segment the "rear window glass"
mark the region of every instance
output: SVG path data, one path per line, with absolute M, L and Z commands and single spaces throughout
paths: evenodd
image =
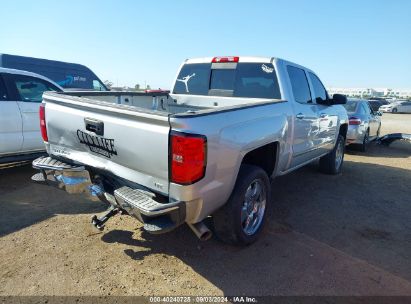
M 210 82 L 210 89 L 225 90 L 229 90 L 233 91 L 235 87 L 235 82 L 236 70 L 234 69 L 213 69 L 211 73 L 212 73 L 211 79 Z
M 179 74 L 176 81 L 173 93 L 178 94 L 209 95 L 219 95 L 217 91 L 223 91 L 222 96 L 227 96 L 227 92 L 230 92 L 229 96 L 238 97 L 275 99 L 280 99 L 281 96 L 275 71 L 272 64 L 264 63 L 238 63 L 235 69 L 211 69 L 211 64 L 188 64 L 184 65 Z
M 209 64 L 187 64 L 183 66 L 177 78 L 173 92 L 177 94 L 207 95 L 208 96 L 210 75 L 211 63 Z
M 345 108 L 347 112 L 355 112 L 357 107 L 358 102 L 352 100 L 348 100 L 346 104 L 343 105 Z

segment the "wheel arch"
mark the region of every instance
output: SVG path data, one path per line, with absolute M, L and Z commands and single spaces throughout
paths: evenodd
M 342 124 L 341 123 L 339 130 L 339 135 L 344 135 L 342 136 L 346 139 L 348 128 L 348 124 L 346 123 Z
M 245 164 L 257 166 L 261 168 L 266 172 L 269 177 L 271 177 L 275 171 L 279 157 L 278 158 L 279 150 L 279 142 L 272 142 L 267 144 L 266 144 L 247 152 L 242 158 L 241 165 Z

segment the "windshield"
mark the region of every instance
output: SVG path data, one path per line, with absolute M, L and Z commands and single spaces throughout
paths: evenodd
M 239 63 L 232 66 L 219 65 L 218 68 L 213 68 L 211 63 L 203 63 L 201 64 L 187 64 L 182 67 L 176 81 L 173 91 L 173 93 L 178 94 L 205 95 L 222 96 L 239 97 L 256 98 L 279 99 L 281 98 L 279 87 L 275 71 L 272 64 L 264 63 Z

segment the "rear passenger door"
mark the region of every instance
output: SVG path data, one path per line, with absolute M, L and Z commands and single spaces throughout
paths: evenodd
M 22 152 L 26 152 L 38 150 L 44 150 L 45 148 L 40 132 L 39 113 L 39 108 L 42 101 L 42 96 L 44 91 L 60 91 L 56 86 L 42 79 L 34 77 L 15 74 L 9 76 L 9 83 L 16 96 L 18 105 L 20 110 L 23 128 L 23 139 Z
M 22 128 L 22 122 L 19 108 L 17 103 L 11 95 L 9 91 L 6 86 L 3 76 L 5 74 L 0 74 L 0 156 L 7 154 L 13 154 L 17 153 L 21 151 L 23 141 Z
M 335 144 L 336 134 L 338 131 L 337 127 L 338 121 L 338 117 L 335 110 L 332 106 L 329 106 L 324 104 L 329 98 L 328 94 L 324 86 L 320 80 L 316 75 L 311 72 L 308 73 L 311 83 L 313 96 L 316 106 L 319 118 L 318 131 L 315 141 L 317 147 L 320 153 L 323 154 L 333 149 Z
M 371 106 L 368 102 L 364 102 L 363 104 L 365 108 L 367 117 L 369 121 L 369 127 L 370 133 L 368 134 L 372 137 L 376 136 L 378 131 L 379 126 L 380 118 L 373 110 Z
M 295 167 L 304 163 L 314 158 L 318 155 L 315 139 L 317 137 L 318 129 L 318 122 L 317 107 L 315 103 L 313 103 L 307 77 L 305 71 L 301 68 L 290 65 L 287 65 L 287 70 L 294 98 L 293 106 L 294 110 L 294 132 L 292 148 L 293 146 L 293 158 L 291 163 L 291 167 Z

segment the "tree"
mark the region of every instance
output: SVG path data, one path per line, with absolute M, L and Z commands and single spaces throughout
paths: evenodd
M 134 90 L 140 90 L 140 84 L 136 84 L 134 88 L 136 89 Z
M 150 85 L 147 85 L 146 88 L 146 90 L 150 90 L 151 89 Z

